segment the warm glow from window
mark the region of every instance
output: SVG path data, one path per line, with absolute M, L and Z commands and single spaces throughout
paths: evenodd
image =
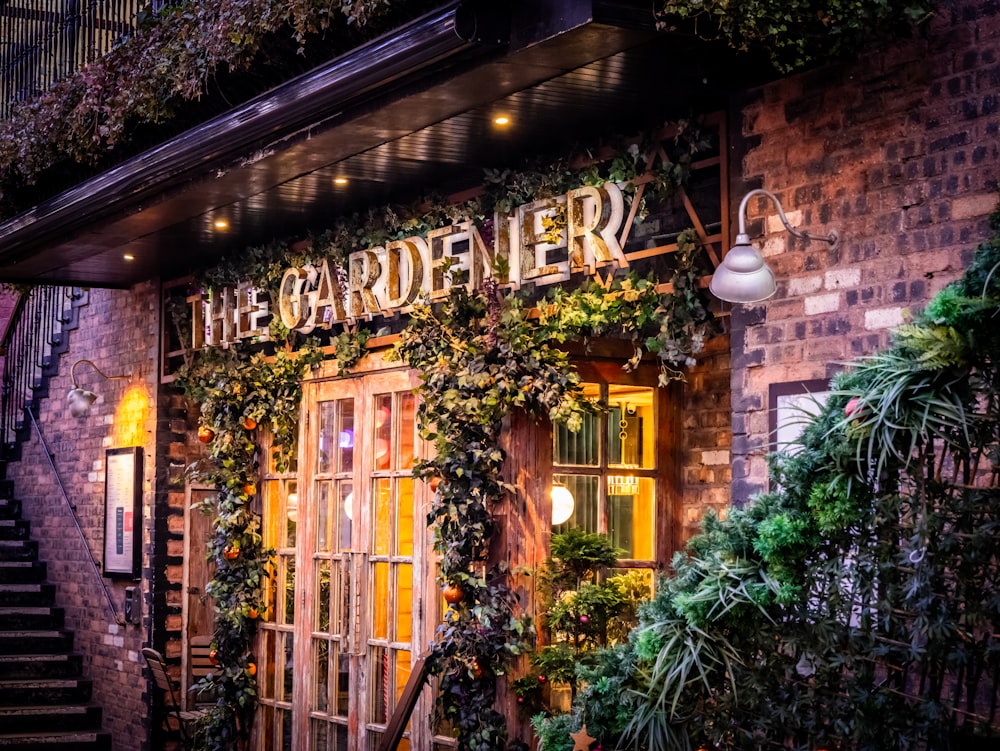
M 130 253 L 126 253 L 123 255 L 123 259 L 130 262 L 135 260 L 135 256 Z
M 213 225 L 216 229 L 223 230 L 227 229 L 229 226 L 228 220 L 220 219 L 215 221 Z
M 511 121 L 509 117 L 505 115 L 500 115 L 494 118 L 494 124 L 498 126 L 505 126 L 509 125 Z
M 149 403 L 145 388 L 141 384 L 129 388 L 118 404 L 114 418 L 112 433 L 112 441 L 114 446 L 144 446 L 146 441 L 146 418 L 148 413 Z
M 347 178 L 343 177 L 336 177 L 333 181 L 335 185 L 341 186 L 347 184 L 348 182 Z

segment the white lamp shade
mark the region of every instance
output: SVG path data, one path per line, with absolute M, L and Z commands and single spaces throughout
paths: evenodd
M 88 413 L 90 406 L 97 400 L 97 395 L 91 391 L 77 387 L 69 391 L 67 399 L 71 416 L 78 418 L 84 416 Z
M 753 303 L 768 299 L 776 292 L 776 284 L 774 274 L 758 251 L 751 244 L 747 235 L 741 234 L 737 236 L 736 245 L 727 253 L 720 266 L 716 269 L 710 284 L 710 292 L 721 300 L 734 303 Z
M 564 485 L 560 483 L 554 483 L 550 493 L 552 505 L 552 525 L 558 525 L 564 523 L 572 516 L 575 505 L 575 500 L 570 490 Z

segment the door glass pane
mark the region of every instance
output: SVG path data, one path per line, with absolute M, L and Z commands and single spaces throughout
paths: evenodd
M 654 466 L 653 389 L 627 386 L 611 385 L 608 388 L 608 403 L 609 407 L 608 422 L 608 466 L 621 467 L 650 468 Z
M 333 663 L 336 676 L 334 687 L 333 711 L 335 715 L 347 718 L 349 713 L 349 659 L 335 644 L 333 654 L 334 658 Z
M 319 430 L 316 460 L 316 471 L 320 474 L 330 474 L 333 470 L 333 449 L 336 444 L 336 438 L 335 402 L 320 402 L 319 407 Z
M 393 424 L 392 403 L 392 394 L 386 394 L 375 397 L 375 407 L 373 415 L 374 425 L 374 469 L 379 470 L 390 469 L 393 452 L 392 431 Z
M 282 542 L 283 546 L 291 548 L 296 546 L 296 535 L 298 515 L 298 503 L 297 482 L 293 480 L 287 483 L 285 530 L 284 540 Z
M 271 699 L 275 698 L 275 670 L 276 666 L 275 643 L 275 631 L 266 628 L 261 635 L 261 652 L 264 657 L 263 674 L 259 682 L 259 686 L 261 697 L 267 699 Z
M 339 500 L 337 512 L 339 531 L 337 542 L 339 551 L 349 551 L 352 547 L 352 536 L 354 513 L 354 503 L 353 484 L 349 482 L 339 482 Z
M 410 469 L 413 465 L 416 453 L 416 400 L 415 395 L 409 393 L 400 395 L 399 400 L 400 423 L 399 430 L 399 461 L 397 465 L 398 469 Z
M 595 413 L 583 414 L 581 428 L 575 432 L 571 432 L 562 424 L 554 425 L 554 463 L 558 465 L 573 466 L 598 466 L 600 459 L 600 415 Z M 596 401 L 600 396 L 600 387 L 596 384 L 583 384 L 584 396 Z
M 315 503 L 316 513 L 316 539 L 315 550 L 320 551 L 328 551 L 330 547 L 330 541 L 329 496 L 329 483 L 325 480 L 317 480 L 316 485 Z
M 339 400 L 341 416 L 337 445 L 338 449 L 338 471 L 342 473 L 348 473 L 353 471 L 355 436 L 354 403 L 351 399 Z
M 633 493 L 608 496 L 608 533 L 612 544 L 626 551 L 622 558 L 627 559 L 652 560 L 654 556 L 654 529 L 655 483 L 652 478 L 638 478 Z M 618 490 L 630 490 L 630 487 L 622 487 Z
M 330 751 L 329 730 L 330 727 L 327 721 L 319 719 L 314 719 L 311 721 L 310 740 L 311 742 L 310 747 L 315 751 Z
M 329 673 L 329 642 L 325 640 L 315 640 L 315 647 L 313 684 L 315 688 L 314 694 L 313 709 L 320 712 L 327 712 L 329 687 L 328 683 Z
M 292 694 L 293 674 L 294 667 L 292 658 L 293 646 L 293 641 L 291 633 L 284 632 L 279 635 L 283 643 L 282 658 L 283 680 L 279 699 L 286 701 L 291 701 Z
M 373 484 L 372 553 L 376 555 L 389 555 L 390 551 L 392 508 L 391 479 L 387 478 L 375 479 Z
M 409 557 L 413 555 L 414 515 L 414 480 L 410 478 L 399 478 L 398 483 L 398 494 L 396 540 L 396 555 Z
M 330 624 L 330 607 L 331 573 L 329 560 L 321 560 L 317 562 L 316 583 L 317 590 L 316 607 L 316 622 L 315 626 L 317 631 L 329 632 Z
M 294 623 L 294 602 L 295 580 L 295 559 L 290 557 L 286 558 L 282 557 L 279 562 L 279 567 L 281 570 L 279 573 L 284 583 L 284 596 L 283 619 L 280 621 L 288 625 Z
M 563 484 L 570 492 L 573 498 L 573 511 L 565 523 L 553 527 L 553 533 L 563 533 L 575 527 L 591 533 L 599 532 L 599 503 L 600 477 L 591 475 L 553 475 L 554 482 Z
M 401 642 L 409 642 L 412 634 L 413 597 L 413 579 L 412 564 L 398 564 L 396 568 L 396 588 L 395 637 L 392 641 Z
M 411 652 L 399 649 L 396 653 L 395 697 L 394 706 L 398 701 L 401 696 L 411 672 Z
M 389 660 L 388 650 L 383 647 L 375 647 L 370 650 L 370 682 L 372 686 L 370 708 L 372 722 L 383 724 L 387 721 L 388 680 Z
M 389 563 L 379 562 L 372 565 L 373 580 L 371 590 L 373 606 L 372 611 L 372 638 L 384 640 L 389 638 Z

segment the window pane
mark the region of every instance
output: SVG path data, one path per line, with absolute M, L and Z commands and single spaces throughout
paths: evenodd
M 294 558 L 288 557 L 282 557 L 279 562 L 279 568 L 283 569 L 284 595 L 284 609 L 283 607 L 284 618 L 281 622 L 288 624 L 294 623 L 294 602 L 295 580 L 295 563 Z M 279 576 L 283 575 L 279 571 Z
M 600 457 L 600 414 L 585 414 L 582 418 L 582 426 L 578 432 L 570 432 L 565 425 L 558 424 L 554 426 L 554 456 L 553 460 L 556 465 L 577 466 L 598 466 Z M 584 395 L 590 399 L 597 400 L 600 396 L 600 387 L 595 384 L 583 384 Z
M 392 440 L 392 394 L 386 394 L 375 397 L 374 422 L 374 466 L 376 470 L 383 470 L 391 468 L 392 451 L 393 447 Z
M 349 712 L 349 695 L 350 683 L 349 660 L 348 656 L 342 653 L 339 648 L 335 646 L 334 651 L 334 668 L 336 672 L 336 682 L 334 688 L 334 714 L 346 718 Z
M 336 423 L 335 416 L 336 402 L 320 402 L 319 407 L 319 431 L 316 470 L 318 474 L 327 474 L 333 471 L 333 450 L 336 443 L 335 439 Z
M 293 480 L 287 482 L 286 491 L 286 509 L 285 534 L 281 544 L 287 548 L 293 548 L 296 544 L 296 538 L 298 507 L 298 503 L 297 482 Z
M 401 564 L 396 566 L 396 580 L 397 590 L 396 595 L 397 599 L 396 606 L 396 628 L 394 641 L 401 642 L 409 642 L 412 634 L 413 590 L 413 566 L 408 564 Z
M 414 394 L 403 393 L 399 397 L 400 423 L 399 446 L 399 459 L 398 468 L 403 469 L 411 468 L 415 459 L 416 447 L 416 399 Z
M 408 557 L 413 556 L 414 512 L 414 482 L 412 478 L 402 478 L 398 481 L 398 497 L 396 539 L 396 555 Z
M 610 385 L 608 389 L 608 402 L 609 406 L 608 421 L 608 466 L 650 468 L 654 466 L 655 447 L 654 442 L 653 398 L 654 392 L 651 388 Z
M 611 543 L 626 551 L 621 558 L 628 559 L 653 560 L 654 555 L 654 533 L 655 515 L 653 511 L 655 504 L 655 482 L 650 478 L 631 478 L 637 481 L 634 494 L 611 495 L 609 485 L 608 508 L 608 532 Z M 629 490 L 628 485 L 623 485 L 616 490 Z
M 317 575 L 316 622 L 315 627 L 317 631 L 326 632 L 330 631 L 330 601 L 331 573 L 329 560 L 322 560 L 317 562 Z
M 372 567 L 373 578 L 371 591 L 373 604 L 372 611 L 372 637 L 379 640 L 389 639 L 389 563 L 375 563 Z
M 292 658 L 293 648 L 293 641 L 291 633 L 281 633 L 279 638 L 283 641 L 283 658 L 282 662 L 283 676 L 283 680 L 281 688 L 281 694 L 278 698 L 284 701 L 291 701 L 292 694 L 293 674 L 293 662 Z
M 589 475 L 553 475 L 554 482 L 563 484 L 573 496 L 573 512 L 565 523 L 553 527 L 553 533 L 563 533 L 573 528 L 578 528 L 588 532 L 595 533 L 600 531 L 599 520 L 599 503 L 600 477 Z
M 329 483 L 325 480 L 318 480 L 315 485 L 316 493 L 315 497 L 316 519 L 316 541 L 315 550 L 320 551 L 328 551 L 330 547 L 329 493 Z
M 319 719 L 312 719 L 310 732 L 311 738 L 310 748 L 316 751 L 329 751 L 329 722 Z
M 315 640 L 313 687 L 315 687 L 313 706 L 314 711 L 326 713 L 329 706 L 328 702 L 329 652 L 329 642 L 324 639 Z
M 347 551 L 352 549 L 352 534 L 354 514 L 354 502 L 353 485 L 349 482 L 340 482 L 339 487 L 339 500 L 337 512 L 339 530 L 337 541 L 339 551 Z
M 411 652 L 400 650 L 395 652 L 396 663 L 395 690 L 395 699 L 394 704 L 397 704 L 401 696 L 411 672 Z
M 381 478 L 374 481 L 372 545 L 372 554 L 389 556 L 390 551 L 392 508 L 391 479 L 387 478 Z
M 275 698 L 275 668 L 276 664 L 275 645 L 275 631 L 268 629 L 263 629 L 261 637 L 261 651 L 263 658 L 263 674 L 260 680 L 260 694 L 262 699 L 271 699 Z
M 371 650 L 370 676 L 371 694 L 371 717 L 373 722 L 382 724 L 386 722 L 388 714 L 387 709 L 387 690 L 389 663 L 388 650 L 382 647 L 376 647 Z
M 353 456 L 355 441 L 354 410 L 354 401 L 349 399 L 339 400 L 341 422 L 337 438 L 338 471 L 342 473 L 348 473 L 353 471 Z

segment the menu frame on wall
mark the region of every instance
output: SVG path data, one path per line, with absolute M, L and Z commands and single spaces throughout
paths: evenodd
M 139 580 L 141 571 L 141 552 L 140 537 L 142 510 L 143 448 L 137 446 L 106 449 L 105 474 L 104 534 L 104 549 L 103 572 L 105 577 L 112 578 Z

